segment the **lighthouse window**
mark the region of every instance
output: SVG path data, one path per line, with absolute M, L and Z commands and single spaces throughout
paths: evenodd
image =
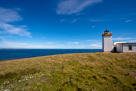
M 128 49 L 131 50 L 132 50 L 132 45 L 128 45 Z

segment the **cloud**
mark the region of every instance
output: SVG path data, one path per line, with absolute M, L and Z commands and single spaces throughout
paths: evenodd
M 96 27 L 97 26 L 92 26 L 92 28 Z
M 102 46 L 103 45 L 95 44 L 94 44 L 89 45 L 93 48 L 101 48 Z
M 0 42 L 0 48 L 46 48 L 44 46 L 40 46 L 38 45 L 25 43 L 18 42 L 8 41 L 4 38 L 6 37 L 0 36 L 0 39 L 2 39 L 2 42 Z
M 31 38 L 31 33 L 27 31 L 29 30 L 25 28 L 28 27 L 26 25 L 18 26 L 12 25 L 7 23 L 12 22 L 21 21 L 23 19 L 16 11 L 12 9 L 10 9 L 0 8 L 0 34 L 5 34 L 3 33 L 8 34 L 16 34 L 22 36 L 27 36 Z M 17 9 L 15 10 L 20 10 L 21 9 Z
M 97 42 L 101 40 L 99 40 L 87 40 L 85 41 Z
M 4 40 L 4 37 L 2 36 L 0 36 L 0 39 Z
M 79 42 L 68 42 L 68 44 L 79 44 Z
M 0 36 L 0 39 L 3 41 L 5 41 L 5 38 L 11 38 L 13 36 Z
M 105 21 L 107 20 L 89 20 L 92 22 L 100 22 Z
M 132 42 L 136 43 L 136 40 L 130 40 L 128 41 L 126 42 Z
M 63 19 L 60 21 L 61 23 L 65 21 L 67 20 Z
M 30 44 L 25 43 L 13 42 L 7 41 L 3 41 L 5 42 L 1 42 L 4 44 L 11 47 L 15 47 L 13 46 L 20 47 L 29 46 Z
M 46 48 L 44 46 L 34 45 L 25 43 L 17 42 L 5 41 L 0 43 L 0 48 Z
M 30 44 L 24 43 L 19 43 L 15 42 L 7 41 L 4 37 L 0 36 L 0 39 L 2 39 L 2 42 L 0 42 L 1 47 L 5 48 L 6 47 L 19 47 L 24 46 L 22 47 L 27 46 Z
M 119 37 L 117 38 L 113 38 L 113 40 L 129 40 L 134 38 L 127 38 Z
M 77 16 L 81 15 L 85 15 L 85 13 L 76 13 Z
M 53 44 L 53 42 L 46 42 L 46 44 Z
M 127 20 L 124 22 L 128 23 L 126 22 L 131 22 L 133 20 Z
M 0 21 L 3 22 L 10 22 L 21 21 L 23 18 L 15 11 L 11 9 L 0 8 Z
M 71 21 L 71 23 L 75 23 L 78 19 L 75 19 Z
M 134 40 L 130 40 L 126 42 L 132 42 L 136 43 L 136 39 Z
M 99 43 L 90 44 L 91 48 L 100 49 L 102 48 L 102 46 L 101 42 L 97 42 Z
M 80 42 L 75 42 L 73 43 L 78 44 Z
M 60 2 L 58 5 L 58 6 L 56 10 L 57 14 L 71 15 L 72 14 L 77 13 L 83 10 L 88 6 L 93 5 L 97 3 L 102 2 L 102 0 L 67 0 Z
M 27 36 L 31 38 L 31 36 L 30 31 L 29 33 L 25 27 L 27 26 L 21 26 L 15 27 L 17 26 L 11 25 L 6 23 L 0 22 L 0 31 L 1 29 L 0 34 L 6 33 L 9 34 L 16 34 L 22 36 Z
M 2 41 L 0 43 L 0 48 L 23 48 L 36 49 L 34 48 L 41 49 L 54 48 L 63 48 L 64 46 L 60 44 L 58 45 L 38 45 L 35 43 L 36 44 L 31 44 L 22 42 L 18 42 L 8 41 L 2 36 L 0 36 L 0 38 Z
M 47 37 L 41 37 L 41 39 L 45 39 Z

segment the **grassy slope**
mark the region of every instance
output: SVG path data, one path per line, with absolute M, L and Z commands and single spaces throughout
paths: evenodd
M 96 90 L 101 91 L 105 90 L 112 91 L 129 91 L 136 90 L 136 79 L 129 73 L 136 70 L 136 53 L 119 53 L 121 54 L 115 53 L 82 53 L 79 54 L 70 54 L 58 55 L 41 57 L 33 58 L 21 59 L 17 60 L 7 61 L 0 62 L 0 90 L 2 90 L 9 89 L 14 91 L 16 90 L 35 91 L 39 90 L 52 91 L 56 90 L 75 91 L 79 91 L 86 90 L 84 91 L 92 90 L 92 91 Z

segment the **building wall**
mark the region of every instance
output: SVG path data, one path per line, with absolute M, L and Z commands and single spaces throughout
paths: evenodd
M 102 47 L 104 52 L 110 52 L 112 49 L 112 36 L 103 36 Z
M 133 44 L 129 43 L 131 44 L 126 43 L 128 44 L 123 44 L 123 52 L 136 52 L 136 44 Z M 128 45 L 132 45 L 132 50 L 130 50 L 128 49 Z
M 102 50 L 104 53 L 104 37 L 102 37 Z
M 116 46 L 117 50 L 117 52 L 123 52 L 123 44 L 122 43 L 118 43 Z

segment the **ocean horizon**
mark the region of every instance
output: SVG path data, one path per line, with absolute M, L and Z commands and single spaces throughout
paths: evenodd
M 18 48 L 1 48 L 0 51 L 0 61 L 12 60 L 17 59 L 27 58 L 36 57 L 44 56 L 55 55 L 64 54 L 79 53 L 87 53 L 98 52 L 102 52 L 102 49 L 32 49 Z

